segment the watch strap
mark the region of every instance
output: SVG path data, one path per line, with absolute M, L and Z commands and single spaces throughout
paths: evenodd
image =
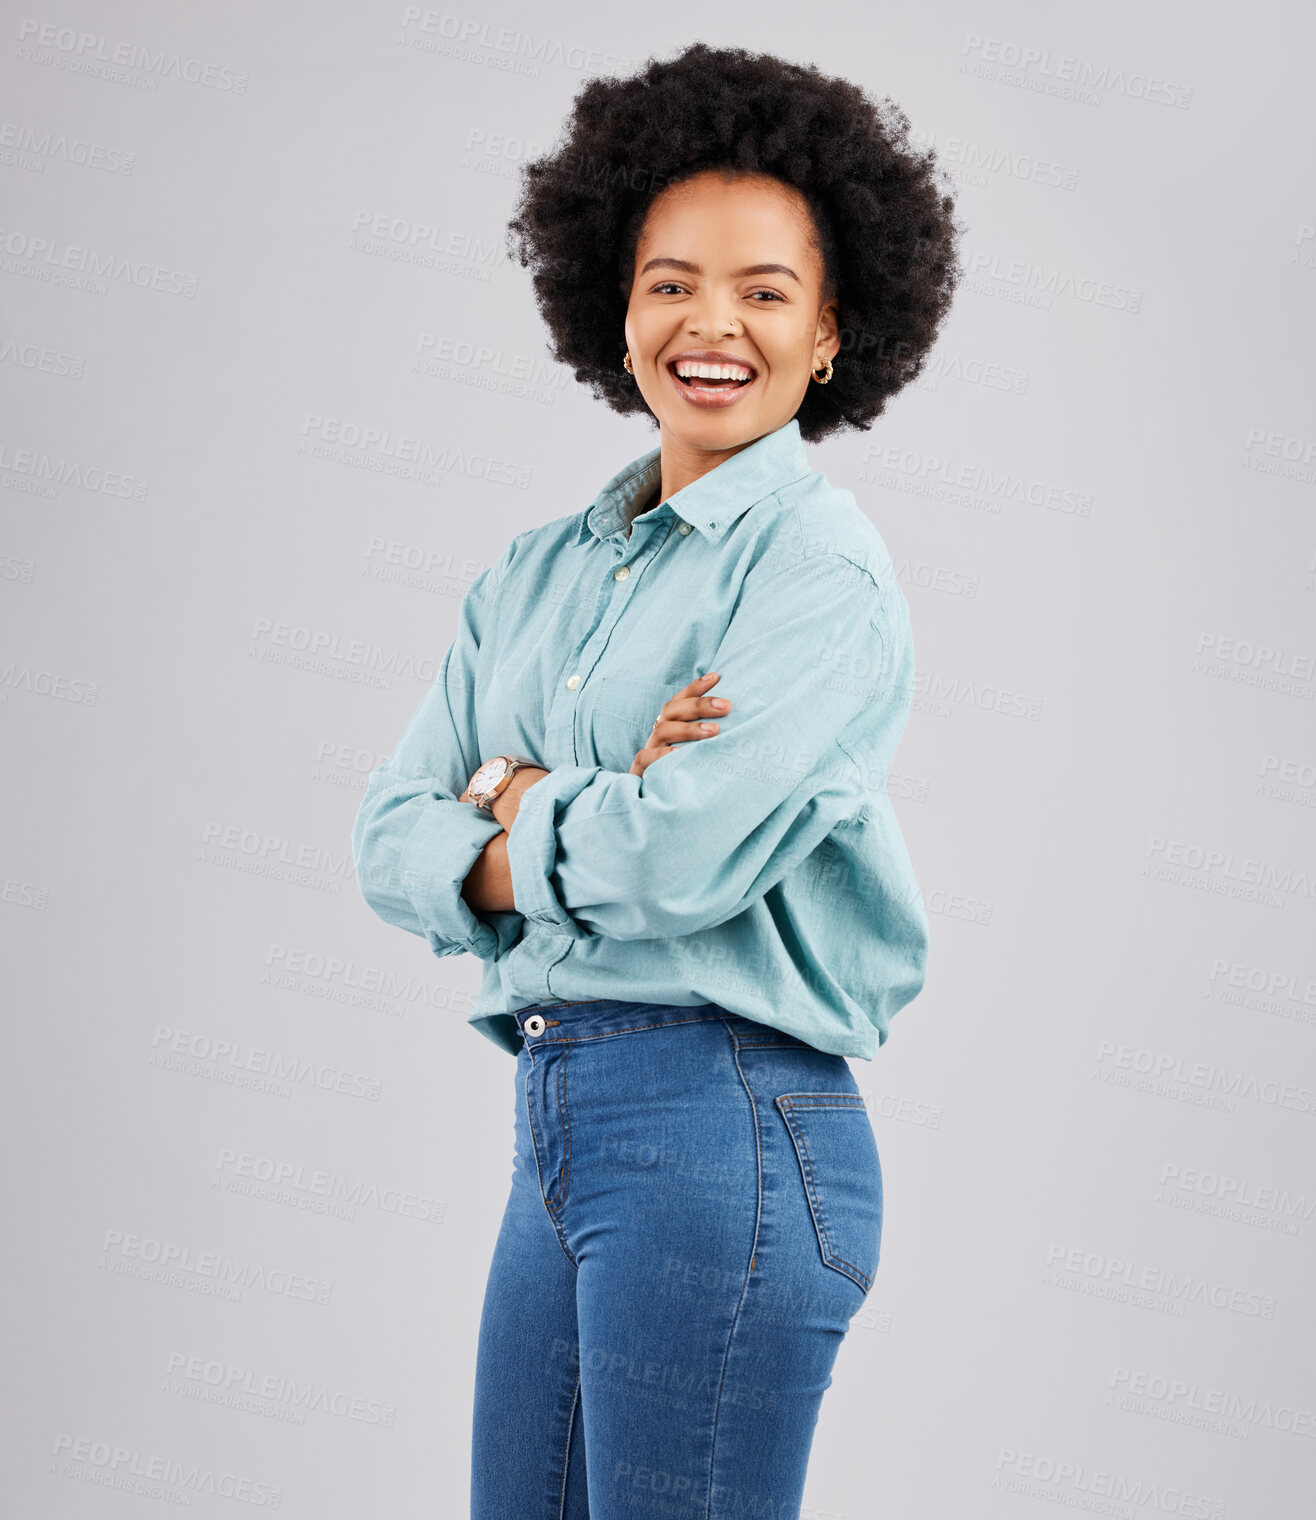
M 530 757 L 505 753 L 490 758 L 504 760 L 508 762 L 502 774 L 490 789 L 478 797 L 471 797 L 474 805 L 487 812 L 492 811 L 492 803 L 506 788 L 516 771 L 526 766 L 537 766 L 539 762 Z

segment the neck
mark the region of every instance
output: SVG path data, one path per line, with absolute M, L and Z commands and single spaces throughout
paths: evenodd
M 664 501 L 754 442 L 754 437 L 724 448 L 705 449 L 674 437 L 664 430 L 661 441 L 661 487 L 653 505 Z

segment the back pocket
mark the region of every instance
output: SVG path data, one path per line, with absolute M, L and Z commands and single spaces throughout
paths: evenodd
M 792 1139 L 811 1212 L 823 1263 L 853 1280 L 866 1294 L 871 1288 L 879 1261 L 882 1216 L 882 1179 L 875 1138 L 863 1098 L 856 1093 L 807 1093 L 787 1093 L 774 1098 Z

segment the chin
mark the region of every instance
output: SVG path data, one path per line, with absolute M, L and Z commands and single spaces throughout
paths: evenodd
M 683 412 L 660 414 L 659 419 L 663 431 L 670 436 L 677 436 L 719 445 L 741 441 L 748 442 L 774 430 L 790 419 L 788 415 L 777 417 L 769 416 L 760 408 L 744 410 L 732 408 L 725 411 L 698 411 L 691 409 Z

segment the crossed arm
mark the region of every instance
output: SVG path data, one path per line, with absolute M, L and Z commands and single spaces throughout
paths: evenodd
M 525 791 L 551 773 L 545 768 L 525 766 L 519 768 L 490 808 L 503 830 L 489 838 L 465 879 L 460 894 L 474 912 L 515 911 L 512 876 L 508 859 L 508 835 Z M 686 686 L 665 704 L 646 745 L 638 751 L 630 771 L 637 775 L 679 743 L 710 737 L 720 730 L 714 719 L 732 707 L 730 700 L 706 695 L 719 678 L 718 672 L 708 672 Z M 459 801 L 469 803 L 469 788 L 461 793 Z
M 502 828 L 487 841 L 465 878 L 461 891 L 462 898 L 474 912 L 515 911 L 512 881 L 507 850 L 508 833 L 518 810 L 521 797 L 526 789 L 549 774 L 548 770 L 536 767 L 521 767 L 515 772 L 504 791 L 492 803 L 492 812 Z M 463 791 L 459 800 L 469 804 L 468 791 Z
M 370 779 L 353 828 L 354 863 L 363 895 L 383 920 L 425 937 L 437 955 L 467 952 L 494 959 L 521 929 L 516 915 L 563 937 L 670 938 L 715 927 L 757 900 L 810 853 L 836 824 L 855 815 L 879 785 L 908 709 L 912 654 L 899 587 L 879 588 L 866 570 L 824 551 L 777 572 L 748 577 L 736 615 L 716 650 L 715 664 L 736 700 L 735 720 L 719 745 L 678 743 L 667 763 L 648 773 L 617 774 L 597 766 L 523 767 L 489 814 L 474 808 L 460 791 L 483 757 L 475 725 L 476 657 L 498 587 L 493 576 L 469 592 L 445 666 L 395 748 Z M 859 760 L 840 743 L 841 734 L 859 713 L 866 713 Z M 680 693 L 663 710 L 674 714 Z

